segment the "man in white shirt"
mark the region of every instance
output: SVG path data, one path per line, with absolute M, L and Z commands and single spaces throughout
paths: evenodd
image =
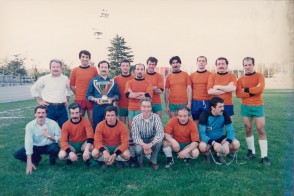
M 61 128 L 64 122 L 68 121 L 68 116 L 66 108 L 68 102 L 71 94 L 71 91 L 68 77 L 62 74 L 62 62 L 56 59 L 50 60 L 50 69 L 51 73 L 44 76 L 40 77 L 37 81 L 31 88 L 31 95 L 35 98 L 37 102 L 41 105 L 47 106 L 47 117 L 58 122 L 58 124 Z
M 26 125 L 25 132 L 25 146 L 15 151 L 13 155 L 15 158 L 27 163 L 26 170 L 26 174 L 31 174 L 41 160 L 41 154 L 49 154 L 49 159 L 50 165 L 55 165 L 56 160 L 59 150 L 58 142 L 60 139 L 60 129 L 57 123 L 50 119 L 46 118 L 46 106 L 40 105 L 35 108 L 35 115 L 36 119 L 31 121 Z

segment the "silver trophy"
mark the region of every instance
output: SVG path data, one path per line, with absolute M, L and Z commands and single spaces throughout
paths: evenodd
M 109 103 L 107 95 L 113 87 L 114 85 L 114 80 L 112 79 L 109 81 L 100 81 L 94 80 L 94 86 L 98 92 L 102 95 L 102 104 L 107 104 Z

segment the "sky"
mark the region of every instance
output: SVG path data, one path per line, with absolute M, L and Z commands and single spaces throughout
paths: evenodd
M 241 0 L 222 0 L 218 1 L 214 0 L 143 0 L 139 1 L 131 0 L 120 1 L 116 0 L 58 0 L 0 0 L 0 22 L 1 26 L 0 37 L 0 59 L 11 58 L 15 53 L 27 58 L 25 67 L 29 68 L 35 65 L 42 69 L 48 68 L 49 61 L 54 58 L 62 59 L 68 65 L 75 67 L 79 65 L 78 52 L 84 49 L 89 50 L 92 54 L 92 60 L 96 66 L 99 61 L 107 59 L 108 49 L 111 40 L 117 35 L 124 37 L 127 45 L 132 48 L 135 63 L 146 63 L 146 59 L 151 55 L 159 59 L 158 66 L 169 66 L 169 59 L 173 56 L 180 56 L 183 70 L 191 73 L 196 70 L 196 58 L 201 55 L 208 57 L 208 66 L 213 67 L 216 59 L 222 56 L 228 59 L 230 68 L 241 68 L 242 59 L 246 56 L 255 57 L 256 63 L 262 63 L 268 65 L 275 63 L 289 64 L 290 61 L 293 65 L 293 46 L 290 42 L 291 38 L 290 23 L 288 18 L 289 8 L 289 0 L 281 1 Z M 95 38 L 93 27 L 104 33 L 99 40 Z M 100 17 L 102 10 L 107 10 L 108 18 Z

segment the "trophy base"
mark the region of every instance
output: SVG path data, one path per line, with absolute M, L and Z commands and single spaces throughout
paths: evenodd
M 102 100 L 102 104 L 108 104 L 109 103 L 108 99 L 106 100 Z

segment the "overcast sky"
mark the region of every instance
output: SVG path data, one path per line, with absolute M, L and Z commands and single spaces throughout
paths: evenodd
M 289 62 L 293 51 L 290 45 L 289 22 L 287 18 L 288 10 L 287 1 L 237 0 L 238 1 L 166 0 L 149 0 L 143 1 L 127 0 L 123 1 L 115 0 L 100 1 L 88 0 L 9 0 L 0 0 L 0 22 L 1 26 L 0 37 L 0 58 L 9 58 L 16 53 L 35 61 L 26 61 L 26 67 L 31 68 L 31 63 L 38 64 L 38 68 L 47 68 L 49 61 L 53 58 L 59 58 L 74 67 L 79 65 L 78 52 L 83 49 L 89 50 L 92 54 L 92 59 L 96 65 L 101 60 L 107 59 L 108 49 L 111 40 L 117 34 L 124 37 L 128 45 L 132 48 L 135 63 L 144 63 L 149 56 L 154 56 L 158 58 L 160 66 L 169 66 L 168 62 L 171 57 L 177 55 L 181 57 L 183 69 L 188 72 L 195 71 L 195 59 L 200 55 L 207 56 L 209 65 L 213 66 L 215 59 L 221 56 L 227 57 L 230 63 L 231 68 L 241 68 L 242 57 L 249 56 L 255 57 L 257 63 L 272 63 Z M 93 35 L 93 27 L 103 32 L 101 39 L 96 39 Z M 109 13 L 109 18 L 99 17 L 103 9 Z

